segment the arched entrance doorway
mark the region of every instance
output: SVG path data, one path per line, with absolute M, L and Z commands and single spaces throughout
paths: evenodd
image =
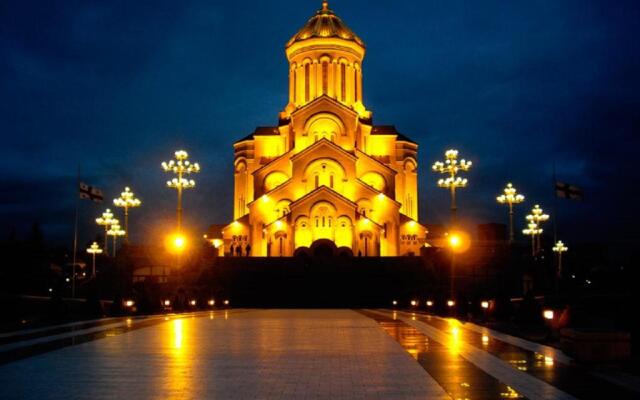
M 310 246 L 311 254 L 315 257 L 331 257 L 337 255 L 337 248 L 334 242 L 330 240 L 326 239 L 319 239 L 312 243 L 311 248 Z

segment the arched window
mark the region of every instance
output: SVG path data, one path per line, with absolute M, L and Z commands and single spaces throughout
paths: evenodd
M 290 178 L 283 172 L 279 171 L 273 171 L 268 174 L 265 178 L 263 184 L 263 188 L 265 192 L 269 192 L 282 184 Z
M 354 100 L 357 101 L 358 101 L 358 70 L 356 69 L 354 69 Z
M 341 73 L 341 100 L 344 101 L 346 100 L 346 66 L 343 62 L 341 65 L 340 63 Z
M 319 175 L 315 175 L 315 188 L 318 188 L 319 186 Z
M 295 103 L 297 99 L 297 68 L 294 68 L 293 73 L 293 102 Z
M 322 62 L 322 94 L 327 94 L 328 90 L 328 64 L 326 61 Z
M 305 102 L 309 102 L 310 86 L 310 64 L 306 63 L 308 64 L 305 64 Z
M 334 176 L 332 173 L 330 176 L 330 188 L 332 188 L 333 190 L 334 184 Z
M 383 175 L 379 173 L 374 171 L 370 171 L 363 174 L 360 178 L 361 181 L 377 190 L 377 191 L 384 192 L 386 189 L 386 181 Z

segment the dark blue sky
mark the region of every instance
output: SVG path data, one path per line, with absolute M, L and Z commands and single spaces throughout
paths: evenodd
M 200 231 L 210 223 L 229 222 L 232 215 L 232 143 L 259 125 L 274 125 L 287 100 L 287 66 L 283 46 L 320 5 L 320 1 L 48 1 L 10 0 L 0 2 L 0 130 L 3 140 L 0 222 L 5 235 L 13 225 L 22 233 L 37 220 L 51 239 L 69 244 L 72 234 L 76 167 L 81 163 L 83 180 L 102 187 L 110 199 L 129 184 L 145 203 L 132 216 L 132 235 L 137 241 L 173 224 L 175 193 L 165 188 L 160 162 L 169 159 L 175 149 L 184 148 L 203 166 L 196 189 L 186 194 L 186 220 Z M 421 222 L 435 223 L 448 220 L 448 193 L 436 187 L 430 165 L 452 146 L 477 165 L 469 175 L 470 185 L 460 196 L 460 216 L 472 222 L 506 221 L 506 210 L 495 205 L 495 197 L 510 180 L 529 198 L 518 217 L 536 202 L 552 212 L 552 163 L 555 158 L 559 178 L 584 188 L 585 202 L 560 204 L 560 233 L 567 242 L 609 238 L 625 241 L 637 240 L 636 186 L 639 181 L 635 168 L 640 122 L 640 4 L 636 1 L 394 1 L 334 0 L 329 4 L 368 45 L 364 66 L 364 99 L 377 124 L 391 124 L 420 143 Z M 104 207 L 84 202 L 81 217 L 81 241 L 87 240 L 99 230 L 90 223 Z

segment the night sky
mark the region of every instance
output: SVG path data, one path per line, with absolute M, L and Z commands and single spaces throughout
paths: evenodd
M 21 236 L 37 221 L 50 242 L 71 245 L 78 164 L 83 181 L 101 187 L 110 201 L 101 205 L 83 201 L 80 216 L 80 239 L 82 244 L 100 232 L 93 220 L 127 184 L 143 199 L 143 207 L 131 213 L 132 236 L 135 242 L 152 241 L 174 222 L 175 192 L 164 187 L 167 177 L 159 166 L 181 147 L 203 166 L 195 189 L 185 195 L 186 222 L 199 234 L 210 224 L 232 221 L 232 143 L 260 125 L 277 125 L 277 114 L 286 106 L 288 80 L 284 44 L 319 7 L 321 0 L 289 1 L 53 1 L 5 0 L 0 3 L 0 130 L 3 140 L 0 222 L 3 238 L 14 228 Z M 470 225 L 483 222 L 506 222 L 507 210 L 494 201 L 508 180 L 527 196 L 527 202 L 517 209 L 518 232 L 525 212 L 536 203 L 553 212 L 552 164 L 556 159 L 558 179 L 584 188 L 584 202 L 559 201 L 559 234 L 567 242 L 610 241 L 629 244 L 638 239 L 636 159 L 640 142 L 640 3 L 636 1 L 396 1 L 334 0 L 329 5 L 367 44 L 364 72 L 364 103 L 374 114 L 374 124 L 391 124 L 420 144 L 420 221 L 430 223 L 446 222 L 449 216 L 447 191 L 437 188 L 430 167 L 451 146 L 476 165 L 468 175 L 470 186 L 459 195 L 460 217 Z

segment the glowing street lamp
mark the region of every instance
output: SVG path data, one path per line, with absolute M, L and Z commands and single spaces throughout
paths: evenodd
M 541 224 L 545 222 L 549 219 L 549 215 L 545 214 L 538 204 L 536 204 L 529 215 L 526 216 L 526 220 L 530 223 L 534 223 L 540 228 Z M 537 247 L 534 253 L 540 251 L 541 243 L 541 239 L 540 238 L 542 233 L 542 229 L 538 229 L 540 230 L 537 234 Z
M 559 288 L 559 282 L 562 276 L 562 254 L 567 251 L 568 251 L 568 247 L 560 240 L 559 239 L 551 250 L 558 254 L 558 265 L 556 279 L 556 289 L 558 292 Z
M 451 251 L 451 275 L 450 279 L 451 299 L 455 298 L 455 282 L 456 258 L 456 254 L 464 252 L 469 249 L 470 243 L 470 237 L 466 232 L 462 231 L 454 231 L 447 234 L 447 244 Z
M 114 214 L 109 209 L 105 209 L 107 210 L 101 214 L 103 215 L 95 220 L 98 225 L 103 226 L 105 231 L 104 242 L 104 248 L 106 255 L 109 255 L 108 248 L 108 232 L 112 224 L 118 221 L 113 218 Z
M 448 177 L 438 180 L 438 187 L 449 189 L 451 196 L 451 223 L 454 227 L 456 223 L 456 214 L 457 210 L 456 201 L 456 189 L 466 187 L 468 180 L 457 176 L 458 172 L 462 171 L 467 172 L 471 167 L 473 163 L 464 159 L 458 161 L 458 151 L 452 149 L 445 151 L 445 162 L 436 161 L 432 167 L 433 171 L 446 175 Z
M 124 236 L 126 233 L 126 231 L 121 229 L 120 225 L 118 220 L 113 220 L 114 222 L 111 226 L 109 230 L 107 232 L 108 235 L 113 236 L 113 257 L 117 256 L 116 255 L 116 238 L 119 236 Z
M 177 205 L 177 227 L 179 233 L 181 231 L 182 223 L 182 190 L 195 187 L 195 181 L 192 179 L 186 179 L 185 176 L 200 172 L 200 167 L 198 163 L 191 163 L 188 159 L 188 153 L 183 150 L 179 150 L 174 153 L 175 159 L 168 162 L 162 162 L 162 167 L 165 172 L 172 173 L 176 175 L 173 179 L 167 181 L 167 187 L 176 189 L 178 194 Z
M 185 249 L 186 245 L 186 238 L 180 234 L 176 234 L 172 239 L 171 244 L 173 248 L 176 253 L 180 253 Z
M 119 207 L 124 209 L 124 217 L 125 242 L 128 243 L 128 234 L 129 230 L 128 223 L 128 213 L 130 208 L 140 207 L 142 201 L 136 198 L 135 198 L 134 194 L 129 187 L 125 187 L 125 189 L 120 195 L 120 197 L 113 200 L 115 206 Z
M 537 226 L 539 225 L 533 222 L 529 222 L 531 223 L 528 223 L 527 228 L 522 231 L 525 235 L 531 236 L 532 250 L 532 256 L 535 256 L 536 252 L 536 248 L 535 241 L 536 236 L 542 234 L 543 230 Z
M 512 243 L 514 239 L 514 230 L 513 215 L 514 217 L 513 205 L 516 204 L 522 203 L 525 199 L 524 195 L 520 194 L 517 194 L 517 191 L 515 187 L 513 187 L 512 183 L 508 183 L 504 190 L 504 194 L 501 195 L 496 198 L 497 202 L 501 204 L 507 204 L 509 208 L 509 242 Z
M 90 247 L 86 249 L 86 252 L 92 255 L 93 260 L 92 267 L 92 276 L 95 277 L 96 275 L 96 254 L 101 254 L 103 251 L 96 242 L 93 242 Z

